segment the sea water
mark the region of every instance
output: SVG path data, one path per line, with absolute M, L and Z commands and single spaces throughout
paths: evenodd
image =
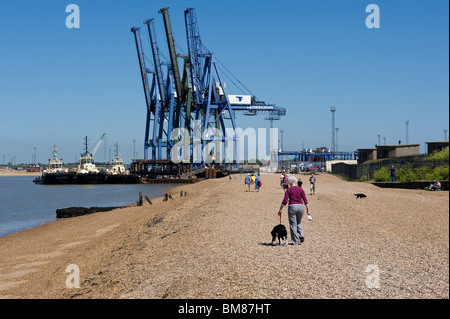
M 56 209 L 72 207 L 90 207 L 123 206 L 131 204 L 139 200 L 139 191 L 151 198 L 162 196 L 168 189 L 178 185 L 172 184 L 118 184 L 74 185 L 51 185 L 33 184 L 34 177 L 21 176 L 15 177 L 0 177 L 0 237 L 6 236 L 26 229 L 38 226 L 56 220 Z

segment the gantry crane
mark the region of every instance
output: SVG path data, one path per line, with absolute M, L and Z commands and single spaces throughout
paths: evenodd
M 203 46 L 194 8 L 188 8 L 184 11 L 188 56 L 177 55 L 169 17 L 169 8 L 161 8 L 158 13 L 162 14 L 170 59 L 169 63 L 161 63 L 155 35 L 154 19 L 150 19 L 143 21 L 147 26 L 150 39 L 154 70 L 146 68 L 139 27 L 130 28 L 134 34 L 147 108 L 147 113 L 144 148 L 144 159 L 149 159 L 148 149 L 151 148 L 151 159 L 158 160 L 170 158 L 172 148 L 176 142 L 172 135 L 174 129 L 183 128 L 183 134 L 178 129 L 177 134 L 189 136 L 190 140 L 189 149 L 183 149 L 191 156 L 183 158 L 192 164 L 205 164 L 209 149 L 223 154 L 226 161 L 231 158 L 227 155 L 227 150 L 235 150 L 235 163 L 239 163 L 238 145 L 239 141 L 236 131 L 236 111 L 243 111 L 245 115 L 255 115 L 259 113 L 268 113 L 272 116 L 278 116 L 285 115 L 285 108 L 265 103 L 250 95 L 229 95 L 220 71 L 219 63 L 215 56 Z M 182 58 L 184 62 L 182 79 L 181 79 L 177 58 Z M 167 65 L 166 75 L 164 78 L 162 66 Z M 150 128 L 152 128 L 152 135 L 150 139 Z

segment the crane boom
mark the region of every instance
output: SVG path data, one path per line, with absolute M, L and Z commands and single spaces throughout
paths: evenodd
M 204 93 L 203 78 L 203 67 L 202 44 L 197 21 L 195 10 L 194 8 L 187 8 L 185 11 L 185 18 L 186 34 L 189 57 L 190 67 L 190 72 L 193 96 L 195 101 L 196 105 L 201 105 L 203 102 L 202 94 Z
M 152 107 L 151 98 L 152 100 L 150 87 L 147 76 L 147 69 L 145 65 L 144 55 L 142 47 L 141 37 L 140 32 L 140 28 L 136 27 L 132 27 L 130 31 L 134 33 L 136 46 L 137 50 L 139 63 L 141 74 L 143 85 L 145 97 L 147 108 L 148 114 L 150 111 L 154 112 L 154 110 L 152 110 Z
M 107 133 L 103 133 L 99 140 L 97 142 L 95 146 L 94 147 L 93 151 L 91 153 L 93 157 L 100 146 L 106 134 Z
M 181 82 L 179 69 L 177 59 L 177 55 L 175 47 L 175 43 L 172 32 L 168 8 L 163 8 L 158 11 L 163 15 L 163 19 L 165 27 L 166 35 L 169 51 L 170 59 L 172 67 L 174 81 L 175 83 L 175 87 L 177 95 L 177 100 L 181 101 L 183 96 L 183 88 Z
M 163 72 L 162 74 L 161 64 L 159 56 L 159 49 L 157 44 L 156 39 L 154 24 L 154 19 L 148 19 L 143 22 L 147 25 L 150 38 L 152 53 L 157 80 L 159 88 L 159 92 L 161 100 L 164 105 L 166 102 L 166 91 L 164 87 Z M 158 95 L 156 98 L 158 99 Z

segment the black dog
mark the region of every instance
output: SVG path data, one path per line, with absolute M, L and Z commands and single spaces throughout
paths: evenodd
M 279 244 L 280 246 L 282 238 L 285 242 L 286 247 L 287 245 L 287 231 L 285 226 L 281 224 L 275 226 L 271 232 L 272 238 L 272 245 L 276 238 L 278 238 Z
M 364 198 L 368 197 L 364 194 L 362 193 L 353 194 L 357 197 L 355 198 Z

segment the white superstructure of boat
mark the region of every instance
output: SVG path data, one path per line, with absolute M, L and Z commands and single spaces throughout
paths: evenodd
M 63 162 L 62 159 L 59 159 L 57 153 L 57 147 L 55 143 L 53 146 L 53 158 L 49 160 L 49 164 L 47 168 L 42 172 L 45 174 L 50 174 L 67 173 L 68 169 L 63 166 Z

